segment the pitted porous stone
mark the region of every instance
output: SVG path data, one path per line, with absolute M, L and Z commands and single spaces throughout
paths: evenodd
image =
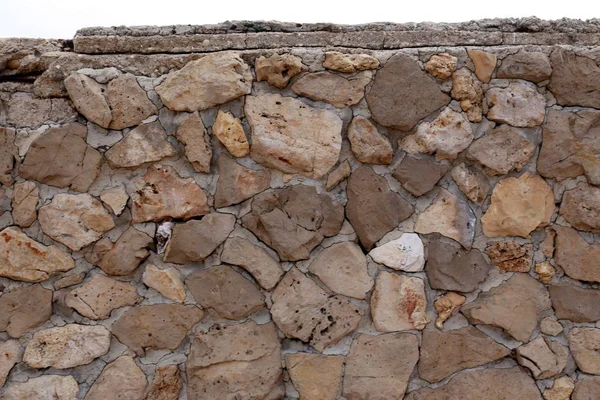
M 251 128 L 251 158 L 257 162 L 267 167 L 274 168 L 286 173 L 298 173 L 316 179 L 322 177 L 338 162 L 342 141 L 341 133 L 342 129 L 342 121 L 338 115 L 329 110 L 313 108 L 298 100 L 290 97 L 283 97 L 277 93 L 257 96 L 247 96 L 245 104 L 245 114 Z
M 594 60 L 588 57 L 578 55 L 571 51 L 559 48 L 557 48 L 552 53 L 550 57 L 553 69 L 549 84 L 549 89 L 556 99 L 558 104 L 564 106 L 580 106 L 585 107 L 600 108 L 600 68 Z
M 482 83 L 466 68 L 462 68 L 452 74 L 452 82 L 453 82 L 451 94 L 452 98 L 459 101 L 462 110 L 467 114 L 467 118 L 472 122 L 479 122 L 482 120 L 483 108 L 483 101 L 484 93 Z
M 74 195 L 63 193 L 59 193 L 54 196 L 51 203 L 40 208 L 38 218 L 43 232 L 50 237 L 76 251 L 96 241 L 106 232 L 113 228 L 115 224 L 111 216 L 98 200 L 87 194 Z
M 245 132 L 240 119 L 233 116 L 230 112 L 226 112 L 220 109 L 217 115 L 217 117 L 212 127 L 212 133 L 227 149 L 231 155 L 237 158 L 246 156 L 249 152 L 249 144 L 245 134 Z
M 76 380 L 72 376 L 47 375 L 34 378 L 30 378 L 27 382 L 22 383 L 16 382 L 9 385 L 1 398 L 4 400 L 24 400 L 28 399 L 43 400 L 76 400 L 79 388 Z
M 303 96 L 315 101 L 321 101 L 329 103 L 338 108 L 348 107 L 357 104 L 364 96 L 365 87 L 370 83 L 373 75 L 371 71 L 364 71 L 350 77 L 345 77 L 341 75 L 325 71 L 305 74 L 293 83 L 291 90 L 299 96 Z
M 309 271 L 317 276 L 328 288 L 337 293 L 350 297 L 361 299 L 365 299 L 367 293 L 372 288 L 374 281 L 372 277 L 368 275 L 367 264 L 367 259 L 359 246 L 352 242 L 342 242 L 331 246 L 323 250 L 309 266 Z
M 489 82 L 492 74 L 496 66 L 497 60 L 497 56 L 493 54 L 484 51 L 473 49 L 467 51 L 469 57 L 473 63 L 475 67 L 475 73 L 479 80 L 485 83 Z
M 202 220 L 191 220 L 185 223 L 175 225 L 171 238 L 167 245 L 165 252 L 164 259 L 167 262 L 182 264 L 201 261 L 210 255 L 229 235 L 233 231 L 236 220 L 235 216 L 228 214 L 212 213 L 203 217 Z
M 421 196 L 432 190 L 437 183 L 446 173 L 451 167 L 447 164 L 437 162 L 431 157 L 419 157 L 407 154 L 399 165 L 392 171 L 392 176 L 401 183 L 403 187 L 412 194 L 417 197 Z
M 489 89 L 486 93 L 486 99 L 489 109 L 487 116 L 490 120 L 501 123 L 505 123 L 517 127 L 532 127 L 541 125 L 544 120 L 546 103 L 545 97 L 537 91 L 537 87 L 532 83 L 525 81 L 511 81 L 507 88 L 500 88 L 496 87 Z
M 377 59 L 366 54 L 346 54 L 334 51 L 325 52 L 325 58 L 322 64 L 324 68 L 344 73 L 352 73 L 358 71 L 373 69 L 377 69 L 381 63 Z
M 185 288 L 179 272 L 176 268 L 169 267 L 171 268 L 160 269 L 153 265 L 150 264 L 146 266 L 142 279 L 145 285 L 154 289 L 160 293 L 165 297 L 175 302 L 182 303 L 184 302 L 186 295 Z
M 538 52 L 529 52 L 524 50 L 515 54 L 509 55 L 502 60 L 502 63 L 497 72 L 497 77 L 507 79 L 521 79 L 530 81 L 535 83 L 539 83 L 550 78 L 552 74 L 552 67 L 548 58 L 544 53 Z
M 282 89 L 286 87 L 290 79 L 302 72 L 307 71 L 307 67 L 302 63 L 302 58 L 289 54 L 275 54 L 269 57 L 260 56 L 255 61 L 255 69 L 257 81 L 266 81 L 270 84 Z
M 146 400 L 177 400 L 183 385 L 183 383 L 178 366 L 174 364 L 163 366 L 156 368 L 156 373 L 148 394 Z
M 582 327 L 575 327 L 568 334 L 569 345 L 577 366 L 582 372 L 596 375 L 600 375 L 600 351 L 598 350 L 600 347 L 600 329 L 596 328 Z
M 426 313 L 427 301 L 425 293 L 425 285 L 423 280 L 419 278 L 382 271 L 378 275 L 376 282 L 375 289 L 371 297 L 371 314 L 374 326 L 378 331 L 385 332 L 403 331 L 415 329 L 420 330 L 424 329 L 426 325 L 429 321 Z
M 531 232 L 548 225 L 555 209 L 554 196 L 551 188 L 541 177 L 527 173 L 522 174 L 519 178 L 509 177 L 499 182 L 494 188 L 490 206 L 481 220 L 484 234 L 488 237 L 517 236 L 528 238 Z
M 413 213 L 413 208 L 411 204 L 395 192 L 391 191 L 385 178 L 378 175 L 369 166 L 362 166 L 353 172 L 348 181 L 347 191 L 348 201 L 346 205 L 346 213 L 349 220 L 355 230 L 364 249 L 369 250 L 385 235 Z
M 96 274 L 92 279 L 83 285 L 69 292 L 65 299 L 65 304 L 78 312 L 85 317 L 94 320 L 99 320 L 109 318 L 112 310 L 127 306 L 132 306 L 143 299 L 138 294 L 136 288 L 126 282 L 120 282 L 110 278 L 101 274 Z
M 172 166 L 153 165 L 148 168 L 146 173 L 132 182 L 132 191 L 131 195 L 132 205 L 132 223 L 151 221 L 156 222 L 171 218 L 184 219 L 205 215 L 209 212 L 206 193 L 196 184 L 193 178 L 181 178 Z
M 469 200 L 478 204 L 482 203 L 486 198 L 490 188 L 489 180 L 485 174 L 471 166 L 467 166 L 463 162 L 452 169 L 451 175 L 456 184 Z
M 199 305 L 205 309 L 211 309 L 218 317 L 233 320 L 240 320 L 265 307 L 265 300 L 263 295 L 254 284 L 232 268 L 225 265 L 221 265 L 197 271 L 191 274 L 187 277 L 185 283 Z
M 365 96 L 374 120 L 381 125 L 403 131 L 409 131 L 422 119 L 451 102 L 449 96 L 443 93 L 435 82 L 422 71 L 417 63 L 408 56 L 403 54 L 398 54 L 389 59 L 376 74 L 372 86 Z
M 591 244 L 585 241 L 576 230 L 566 227 L 556 226 L 553 228 L 557 231 L 556 241 L 555 258 L 556 264 L 562 268 L 566 275 L 574 279 L 591 282 L 600 282 L 600 271 L 598 271 L 597 264 L 600 259 L 600 244 L 596 243 Z
M 342 370 L 344 362 L 344 357 L 340 356 L 329 356 L 317 354 L 305 353 L 298 353 L 294 354 L 285 354 L 285 360 L 286 368 L 295 387 L 302 399 L 311 400 L 336 400 L 342 377 Z
M 533 245 L 530 243 L 520 244 L 515 240 L 508 241 L 489 242 L 486 248 L 486 252 L 495 266 L 499 267 L 501 270 L 509 272 L 524 272 L 526 273 L 530 271 L 533 257 Z
M 52 316 L 52 291 L 44 288 L 38 284 L 25 287 L 18 287 L 0 296 L 0 333 L 5 331 L 13 338 L 19 338 L 27 331 L 40 325 L 47 321 Z
M 352 343 L 346 362 L 342 394 L 347 400 L 399 400 L 403 399 L 410 377 L 419 358 L 418 340 L 416 335 L 405 333 L 376 335 L 358 334 Z
M 311 279 L 307 277 L 296 268 L 292 268 L 284 277 L 272 293 L 271 297 L 273 304 L 270 310 L 272 319 L 287 337 L 300 339 L 305 342 L 309 342 L 317 351 L 321 352 L 328 346 L 336 343 L 345 336 L 357 328 L 364 312 L 341 296 L 330 296 Z
M 523 345 L 516 349 L 517 361 L 522 365 L 528 368 L 536 379 L 545 379 L 556 376 L 562 372 L 566 366 L 569 352 L 566 347 L 559 343 L 546 338 L 541 335 L 527 344 Z
M 378 132 L 377 128 L 367 119 L 361 116 L 355 116 L 349 125 L 347 135 L 350 142 L 352 151 L 357 160 L 363 163 L 372 164 L 381 164 L 386 165 L 391 163 L 393 154 L 393 150 L 389 139 L 385 136 Z
M 432 56 L 424 65 L 425 71 L 431 74 L 437 78 L 443 80 L 447 79 L 453 74 L 456 69 L 458 58 L 447 53 L 440 53 Z
M 240 203 L 267 189 L 270 183 L 271 173 L 269 169 L 255 170 L 242 166 L 234 160 L 225 155 L 221 155 L 217 163 L 219 176 L 215 196 L 215 208 L 225 207 Z
M 156 106 L 149 100 L 147 94 L 139 85 L 136 79 L 133 75 L 120 75 L 108 82 L 106 93 L 107 101 L 109 106 L 112 111 L 112 119 L 108 127 L 109 129 L 118 130 L 137 125 L 152 115 L 158 113 Z
M 563 319 L 578 323 L 581 322 L 595 322 L 600 320 L 600 308 L 596 306 L 600 300 L 600 290 L 594 289 L 587 289 L 567 283 L 559 283 L 548 286 L 549 291 L 555 313 L 558 319 Z
M 496 360 L 502 359 L 510 354 L 510 350 L 498 343 L 475 327 L 469 326 L 447 332 L 442 332 L 435 330 L 424 330 L 420 351 L 420 358 L 418 363 L 419 377 L 433 383 L 438 382 L 459 371 L 484 365 Z
M 575 188 L 564 192 L 559 214 L 563 217 L 576 229 L 596 233 L 600 233 L 600 188 L 588 185 L 582 182 Z
M 110 332 L 103 326 L 90 326 L 74 324 L 68 324 L 61 327 L 51 328 L 36 332 L 28 343 L 23 356 L 23 360 L 30 368 L 43 368 L 52 367 L 58 369 L 67 369 L 91 363 L 95 359 L 107 353 L 109 349 L 111 336 Z
M 20 360 L 21 346 L 17 340 L 8 340 L 0 342 L 0 388 L 1 390 L 11 370 Z
M 250 93 L 253 80 L 252 74 L 249 67 L 237 54 L 229 52 L 221 52 L 207 55 L 197 60 L 188 62 L 183 68 L 168 75 L 165 81 L 155 88 L 165 106 L 174 111 L 186 111 L 191 112 L 204 110 L 224 103 Z
M 526 274 L 516 273 L 511 278 L 501 285 L 479 295 L 475 301 L 462 306 L 461 311 L 469 320 L 473 324 L 483 324 L 504 329 L 509 334 L 521 342 L 527 342 L 537 326 L 542 313 L 551 308 L 549 294 L 543 284 Z
M 259 325 L 252 321 L 236 325 L 225 325 L 215 324 L 206 332 L 201 332 L 192 339 L 191 350 L 186 363 L 187 383 L 187 395 L 189 400 L 220 399 L 232 399 L 242 393 L 249 399 L 259 399 L 272 400 L 284 398 L 285 393 L 280 355 L 282 350 L 274 323 Z
M 198 307 L 191 305 L 169 304 L 154 304 L 134 307 L 125 312 L 112 326 L 111 330 L 120 342 L 126 345 L 140 356 L 144 355 L 146 349 L 166 349 L 175 350 L 181 343 L 188 333 L 189 329 L 203 318 L 204 312 Z
M 492 368 L 480 370 L 473 370 L 461 372 L 451 378 L 447 384 L 437 388 L 422 388 L 408 394 L 404 400 L 432 400 L 467 399 L 471 400 L 512 399 L 542 400 L 542 397 L 533 379 L 521 367 L 511 368 Z
M 295 261 L 309 258 L 310 253 L 324 238 L 336 235 L 340 231 L 344 218 L 344 210 L 340 204 L 325 194 L 319 194 L 313 186 L 297 185 L 286 188 L 263 192 L 252 199 L 252 211 L 242 218 L 242 225 L 251 231 L 266 244 L 275 250 L 283 261 Z
M 41 282 L 60 272 L 67 272 L 75 267 L 74 261 L 69 254 L 63 251 L 54 245 L 46 246 L 33 240 L 19 229 L 15 227 L 9 227 L 0 232 L 0 276 L 16 280 L 28 282 Z
M 137 365 L 133 357 L 129 356 L 121 356 L 106 366 L 86 395 L 85 400 L 102 400 L 111 399 L 144 400 L 146 397 L 147 379 L 145 374 Z
M 88 190 L 98 175 L 103 162 L 102 155 L 86 143 L 87 129 L 85 125 L 74 123 L 58 127 L 52 128 L 35 139 L 31 144 L 23 162 L 19 169 L 19 175 L 26 179 L 31 179 L 42 183 L 61 188 L 69 188 L 75 191 L 84 192 Z
M 190 115 L 177 129 L 175 134 L 178 140 L 184 144 L 185 148 L 185 155 L 187 159 L 192 165 L 196 172 L 210 173 L 211 168 L 212 152 L 211 142 L 205 127 L 201 118 L 197 112 Z
M 384 265 L 392 269 L 410 272 L 417 272 L 423 270 L 425 260 L 423 244 L 419 236 L 414 233 L 403 233 L 400 238 L 388 242 L 370 251 L 368 255 L 376 262 Z

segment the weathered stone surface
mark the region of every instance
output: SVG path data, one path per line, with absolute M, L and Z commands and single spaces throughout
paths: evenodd
M 34 140 L 30 146 L 23 162 L 19 169 L 19 175 L 26 179 L 32 179 L 42 183 L 62 188 L 68 188 L 75 191 L 86 192 L 97 177 L 103 162 L 101 154 L 86 143 L 87 131 L 86 126 L 76 123 L 60 127 L 52 128 Z
M 593 377 L 593 378 L 584 377 L 580 377 L 575 385 L 575 389 L 572 395 L 572 400 L 589 400 L 597 398 L 600 396 L 600 378 Z
M 567 348 L 559 343 L 546 338 L 540 335 L 529 343 L 521 346 L 516 349 L 517 361 L 522 365 L 531 371 L 535 379 L 545 379 L 556 376 L 562 372 L 566 366 L 569 352 Z
M 14 223 L 22 227 L 30 227 L 37 218 L 36 208 L 39 200 L 39 190 L 34 182 L 28 181 L 15 183 L 13 188 L 12 205 L 12 214 Z
M 490 184 L 488 178 L 480 171 L 474 168 L 461 163 L 452 169 L 451 175 L 456 184 L 469 200 L 475 203 L 481 203 L 486 198 L 490 188 Z
M 434 303 L 434 307 L 439 316 L 436 319 L 435 324 L 436 328 L 442 330 L 444 322 L 462 305 L 466 301 L 466 297 L 453 292 L 449 292 L 436 299 Z
M 265 306 L 265 300 L 263 295 L 255 285 L 232 268 L 224 265 L 221 265 L 197 271 L 187 277 L 185 283 L 197 302 L 202 308 L 213 310 L 218 317 L 234 320 L 240 320 L 261 309 Z
M 252 131 L 252 141 L 251 156 L 253 160 L 267 167 L 274 168 L 286 173 L 297 173 L 317 179 L 323 176 L 337 163 L 341 149 L 342 137 L 341 139 L 342 121 L 339 116 L 331 111 L 313 108 L 296 99 L 275 94 L 258 96 L 247 96 L 245 104 L 245 114 Z
M 176 268 L 169 267 L 171 268 L 160 269 L 153 265 L 147 265 L 143 274 L 142 279 L 145 285 L 154 289 L 160 293 L 165 297 L 175 302 L 183 303 L 186 297 L 185 288 L 179 272 Z
M 557 318 L 569 320 L 575 322 L 595 322 L 600 320 L 600 309 L 596 306 L 600 300 L 600 291 L 596 289 L 586 289 L 566 283 L 549 285 L 548 289 L 551 297 L 553 307 Z
M 346 205 L 346 213 L 349 220 L 356 232 L 364 249 L 369 251 L 377 241 L 394 228 L 402 221 L 408 218 L 413 212 L 412 206 L 398 194 L 391 191 L 385 178 L 377 175 L 370 167 L 362 166 L 353 172 L 348 181 L 347 191 L 348 201 Z
M 409 131 L 422 119 L 450 102 L 450 98 L 440 90 L 437 84 L 421 70 L 417 63 L 408 56 L 403 54 L 398 54 L 389 59 L 381 69 L 376 73 L 373 85 L 365 96 L 374 120 L 381 125 L 403 131 Z
M 0 276 L 27 282 L 40 282 L 59 272 L 64 272 L 70 270 L 76 266 L 73 259 L 66 253 L 55 246 L 46 246 L 33 240 L 19 229 L 15 227 L 9 227 L 0 232 Z
M 249 241 L 245 239 L 237 237 L 230 237 L 225 242 L 221 256 L 221 261 L 227 263 L 241 267 L 248 271 L 263 288 L 267 290 L 271 290 L 278 283 L 284 272 L 279 263 L 262 248 L 254 245 Z
M 464 371 L 456 375 L 445 385 L 438 388 L 424 388 L 411 392 L 406 396 L 404 400 L 436 400 L 459 399 L 479 400 L 504 399 L 515 399 L 542 400 L 540 393 L 533 379 L 522 369 L 518 367 L 511 368 L 493 368 L 481 370 Z
M 178 365 L 172 364 L 170 365 L 162 366 L 157 368 L 154 379 L 148 393 L 146 400 L 177 400 L 183 385 L 183 381 L 180 375 Z
M 15 144 L 15 130 L 8 128 L 0 127 L 0 183 L 6 185 L 12 184 L 13 180 L 12 174 L 16 161 L 19 159 L 17 146 Z
M 249 67 L 236 53 L 226 52 L 220 52 L 207 55 L 200 59 L 189 62 L 182 68 L 169 74 L 164 82 L 155 88 L 165 106 L 174 111 L 186 111 L 191 112 L 204 110 L 217 105 L 222 104 L 246 94 L 250 94 L 253 78 Z
M 428 246 L 428 251 L 427 262 L 425 268 L 431 287 L 435 289 L 447 290 L 463 292 L 470 292 L 476 289 L 479 284 L 486 279 L 489 271 L 491 267 L 479 250 L 473 249 L 467 252 L 462 249 L 458 245 L 448 244 L 440 240 L 431 240 Z
M 19 342 L 16 340 L 8 340 L 0 342 L 0 389 L 2 388 L 5 382 L 8 375 L 13 367 L 19 360 L 20 352 L 21 348 Z
M 236 219 L 235 216 L 228 214 L 212 213 L 203 217 L 202 220 L 191 220 L 182 224 L 176 224 L 173 230 L 172 236 L 166 248 L 164 258 L 166 262 L 181 264 L 192 262 L 202 261 L 212 253 L 229 235 L 233 231 Z
M 40 284 L 36 284 L 29 286 L 16 288 L 0 296 L 0 332 L 6 331 L 11 338 L 19 338 L 27 331 L 42 324 L 49 319 L 52 314 L 52 291 L 44 288 Z
M 552 71 L 552 67 L 548 58 L 544 53 L 538 52 L 533 52 L 521 51 L 515 54 L 509 55 L 502 60 L 502 63 L 497 72 L 497 77 L 507 79 L 522 79 L 537 83 L 544 81 L 550 78 Z
M 361 116 L 355 116 L 352 120 L 349 126 L 347 135 L 351 145 L 351 149 L 357 160 L 363 163 L 376 164 L 381 164 L 386 165 L 391 163 L 393 154 L 393 150 L 389 139 L 385 136 L 378 132 L 377 128 L 367 119 Z
M 469 57 L 472 61 L 474 65 L 475 69 L 475 73 L 479 80 L 485 83 L 489 82 L 492 74 L 496 66 L 497 60 L 497 56 L 493 54 L 479 50 L 471 49 L 467 51 Z
M 190 115 L 177 129 L 175 134 L 178 140 L 184 144 L 185 148 L 185 156 L 196 172 L 210 173 L 212 154 L 212 147 L 211 142 L 205 127 L 201 118 L 197 112 Z
M 486 93 L 486 101 L 489 108 L 487 115 L 488 119 L 496 122 L 503 123 L 518 127 L 532 127 L 540 125 L 544 122 L 546 101 L 544 96 L 538 92 L 535 85 L 526 81 L 511 81 L 507 88 L 502 88 L 496 87 L 489 89 Z
M 549 109 L 546 122 L 543 126 L 543 139 L 537 163 L 537 168 L 541 175 L 559 180 L 576 177 L 583 174 L 587 177 L 589 183 L 600 186 L 600 111 L 594 110 L 586 110 L 572 111 Z
M 338 184 L 349 177 L 352 171 L 349 162 L 346 160 L 340 164 L 337 168 L 330 172 L 327 178 L 326 185 L 325 183 L 326 190 L 330 191 L 335 188 Z
M 555 226 L 554 228 L 557 233 L 556 242 L 555 259 L 558 266 L 560 266 L 569 277 L 583 281 L 600 282 L 600 272 L 596 266 L 596 264 L 600 258 L 600 244 L 595 243 L 591 244 L 585 241 L 576 230 L 567 227 Z
M 69 96 L 78 112 L 84 116 L 87 120 L 96 124 L 104 128 L 108 128 L 112 118 L 112 112 L 104 94 L 106 89 L 93 79 L 85 75 L 73 72 L 64 81 L 64 85 Z
M 285 357 L 286 368 L 295 387 L 302 399 L 311 400 L 336 400 L 342 377 L 342 369 L 344 362 L 344 357 L 340 356 L 327 356 L 318 354 L 304 353 L 298 353 L 294 354 L 286 354 Z
M 489 175 L 505 175 L 513 171 L 521 171 L 532 156 L 536 147 L 533 143 L 523 137 L 519 132 L 519 130 L 508 125 L 501 125 L 500 127 L 493 129 L 488 132 L 481 138 L 473 142 L 470 146 L 467 153 L 467 158 L 476 161 L 484 167 L 485 172 Z
M 464 369 L 477 367 L 505 357 L 510 354 L 510 350 L 498 343 L 476 328 L 469 326 L 448 332 L 440 332 L 436 330 L 425 330 L 423 334 L 418 365 L 419 377 L 433 383 L 438 382 L 455 373 Z
M 350 77 L 346 77 L 333 73 L 325 71 L 321 71 L 304 75 L 294 82 L 290 89 L 300 96 L 306 97 L 316 101 L 321 101 L 329 103 L 338 108 L 348 107 L 357 104 L 364 96 L 365 87 L 369 84 L 373 75 L 371 71 L 364 71 Z
M 427 300 L 425 294 L 425 285 L 422 279 L 414 277 L 381 271 L 377 277 L 375 289 L 371 297 L 371 314 L 374 326 L 378 331 L 385 332 L 390 332 L 416 329 L 423 330 L 429 321 L 426 314 Z
M 54 196 L 51 203 L 40 208 L 38 218 L 42 229 L 45 234 L 75 251 L 77 251 L 99 239 L 103 234 L 115 226 L 113 219 L 98 200 L 87 194 L 74 195 L 63 193 L 59 193 Z
M 36 128 L 49 123 L 58 124 L 73 120 L 78 115 L 72 107 L 69 101 L 65 99 L 42 99 L 35 97 L 32 93 L 18 92 L 7 97 L 3 113 L 3 120 L 8 124 L 20 128 Z
M 490 242 L 485 250 L 494 265 L 504 271 L 513 272 L 529 272 L 531 268 L 533 253 L 533 246 L 531 243 L 519 244 L 517 241 L 511 240 L 504 241 Z
M 218 171 L 219 175 L 215 197 L 215 208 L 225 207 L 236 204 L 248 199 L 265 190 L 269 187 L 271 174 L 270 170 L 266 169 L 262 170 L 254 170 L 244 167 L 225 155 L 222 155 L 218 160 Z
M 382 245 L 377 247 L 369 252 L 369 256 L 376 262 L 384 265 L 392 269 L 410 272 L 417 272 L 422 270 L 425 262 L 423 244 L 419 236 L 413 233 L 403 233 L 398 239 L 392 240 Z
M 153 245 L 153 239 L 145 233 L 140 231 L 130 226 L 117 240 L 114 244 L 106 237 L 95 244 L 90 253 L 86 255 L 86 259 L 91 263 L 99 266 L 107 275 L 120 276 L 129 275 L 150 255 L 149 250 Z
M 417 128 L 415 133 L 399 140 L 399 146 L 408 153 L 413 154 L 418 153 L 435 154 L 437 160 L 453 160 L 457 158 L 458 154 L 467 148 L 471 143 L 474 137 L 471 126 L 465 117 L 460 113 L 454 111 L 448 107 L 434 120 L 430 122 L 423 122 Z
M 545 334 L 553 336 L 556 336 L 563 332 L 563 326 L 555 319 L 551 317 L 546 317 L 541 321 L 540 326 L 540 331 Z
M 562 376 L 554 381 L 552 388 L 546 389 L 543 394 L 545 400 L 568 400 L 571 398 L 570 396 L 574 389 L 575 385 L 573 379 L 568 376 Z
M 35 378 L 31 378 L 26 382 L 22 383 L 16 382 L 8 386 L 2 397 L 3 400 L 23 400 L 27 399 L 46 400 L 77 400 L 78 385 L 73 376 L 46 375 Z
M 269 57 L 259 56 L 255 62 L 255 69 L 257 81 L 265 81 L 281 89 L 285 88 L 291 78 L 300 73 L 307 71 L 307 67 L 302 62 L 302 58 L 289 54 L 275 54 Z
M 209 212 L 206 193 L 197 185 L 193 178 L 181 178 L 171 166 L 153 165 L 148 168 L 146 173 L 133 182 L 131 195 L 132 205 L 132 223 L 151 221 L 157 222 L 165 219 L 172 218 L 188 220 L 193 217 L 204 215 Z
M 83 316 L 93 320 L 99 320 L 109 318 L 112 310 L 127 306 L 132 306 L 142 300 L 135 287 L 126 282 L 121 282 L 100 274 L 96 274 L 92 279 L 83 285 L 69 292 L 64 300 L 67 306 L 73 308 Z
M 461 109 L 466 113 L 469 121 L 474 122 L 479 122 L 482 120 L 483 108 L 483 101 L 484 93 L 482 83 L 466 68 L 461 68 L 452 75 L 452 80 L 453 84 L 451 92 L 452 98 L 460 102 Z
M 377 69 L 380 64 L 379 60 L 366 54 L 346 54 L 334 51 L 325 52 L 325 58 L 322 65 L 327 69 L 345 73 L 352 73 L 358 71 L 373 69 Z
M 416 335 L 405 333 L 393 334 L 374 335 L 358 334 L 352 344 L 346 362 L 342 395 L 349 400 L 401 400 L 404 396 L 410 377 L 419 358 L 418 341 Z
M 424 65 L 424 70 L 431 74 L 437 78 L 443 80 L 447 79 L 453 74 L 456 69 L 458 58 L 446 53 L 434 54 Z
M 106 189 L 101 192 L 100 197 L 101 201 L 112 211 L 114 215 L 118 216 L 122 213 L 126 206 L 129 198 L 124 185 L 120 185 L 112 187 Z
M 419 157 L 407 154 L 402 161 L 392 172 L 392 176 L 400 182 L 404 188 L 412 194 L 417 197 L 421 196 L 433 189 L 436 184 L 448 171 L 450 166 L 446 164 L 436 162 L 430 157 Z
M 139 85 L 135 77 L 136 76 L 123 74 L 117 77 L 109 82 L 107 86 L 106 95 L 108 103 L 112 112 L 112 120 L 107 128 L 118 130 L 137 125 L 152 115 L 158 113 L 156 106 L 150 101 L 145 91 Z
M 436 232 L 453 239 L 457 241 L 464 247 L 468 249 L 471 248 L 475 232 L 476 217 L 468 204 L 443 188 L 439 188 L 438 194 L 431 206 L 418 215 L 415 227 L 415 232 L 423 234 L 434 233 Z
M 23 356 L 23 360 L 30 368 L 43 368 L 52 367 L 58 369 L 66 369 L 88 364 L 109 351 L 111 334 L 105 327 L 99 325 L 95 326 L 90 326 L 74 324 L 68 324 L 61 327 L 50 328 L 36 332 L 28 343 Z
M 311 250 L 325 238 L 335 235 L 340 231 L 344 218 L 343 207 L 338 203 L 325 194 L 318 194 L 314 187 L 302 185 L 297 185 L 287 188 L 267 191 L 255 196 L 252 202 L 252 212 L 242 218 L 242 225 L 250 230 L 261 240 L 277 252 L 281 260 L 288 261 L 295 261 L 308 258 Z
M 600 347 L 600 329 L 583 327 L 575 327 L 568 333 L 569 346 L 579 369 L 583 372 L 589 374 L 600 375 L 600 351 L 598 350 Z
M 187 378 L 187 395 L 189 400 L 217 399 L 234 398 L 242 392 L 247 399 L 282 399 L 285 394 L 280 356 L 280 344 L 274 323 L 259 325 L 252 321 L 240 324 L 228 326 L 220 325 L 213 325 L 208 332 L 201 332 L 193 339 L 186 366 Z
M 323 250 L 309 266 L 309 271 L 317 276 L 328 288 L 337 293 L 350 297 L 361 299 L 365 299 L 367 292 L 372 288 L 374 281 L 367 271 L 367 260 L 360 247 L 356 244 L 352 242 L 341 242 L 333 245 Z
M 85 400 L 96 400 L 117 399 L 121 398 L 131 400 L 144 400 L 146 396 L 147 379 L 143 371 L 137 365 L 133 357 L 129 356 L 121 356 L 106 366 L 103 370 L 86 395 Z
M 112 168 L 127 168 L 134 169 L 144 164 L 159 161 L 164 158 L 174 156 L 176 152 L 172 145 L 167 140 L 167 136 L 165 131 L 159 121 L 149 123 L 140 125 L 125 135 L 125 137 L 105 153 L 105 157 Z
M 121 342 L 141 356 L 145 354 L 145 349 L 167 349 L 174 350 L 180 345 L 191 327 L 203 318 L 204 312 L 195 306 L 174 304 L 157 304 L 153 305 L 137 306 L 125 312 L 112 326 L 112 332 L 117 338 Z
M 511 177 L 502 180 L 494 187 L 490 206 L 481 220 L 484 234 L 488 237 L 517 236 L 528 238 L 531 232 L 547 225 L 554 212 L 554 196 L 551 188 L 540 176 L 524 173 L 519 178 Z
M 541 314 L 550 307 L 550 299 L 544 286 L 538 281 L 526 274 L 517 273 L 501 285 L 479 295 L 475 301 L 462 306 L 461 311 L 469 320 L 473 324 L 483 324 L 504 329 L 509 334 L 519 341 L 527 342 L 537 326 Z
M 586 231 L 600 233 L 600 188 L 591 186 L 583 182 L 578 184 L 575 189 L 565 191 L 560 209 L 560 215 L 564 217 L 575 229 Z
M 240 119 L 235 117 L 229 112 L 224 112 L 223 110 L 219 110 L 217 117 L 212 127 L 212 133 L 227 149 L 234 157 L 245 157 L 249 152 L 249 144 L 247 139 Z
M 553 72 L 549 84 L 549 88 L 556 99 L 559 105 L 568 106 L 578 106 L 600 108 L 600 68 L 595 61 L 588 57 L 576 55 L 574 52 L 558 48 L 552 52 L 550 58 L 553 68 Z
M 287 337 L 296 338 L 309 343 L 318 351 L 322 352 L 328 345 L 337 343 L 343 337 L 356 329 L 363 315 L 363 311 L 345 299 L 339 296 L 329 297 L 327 293 L 302 273 L 294 266 L 284 277 L 271 294 L 273 304 L 270 310 L 272 318 L 279 328 Z

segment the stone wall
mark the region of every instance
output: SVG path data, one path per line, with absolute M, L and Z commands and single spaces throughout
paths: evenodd
M 600 27 L 598 22 L 523 20 L 483 20 L 460 24 L 377 24 L 350 26 L 241 22 L 202 26 L 92 28 L 79 31 L 73 40 L 0 39 L 0 398 L 65 400 L 286 399 L 326 400 L 517 399 L 600 399 L 600 288 Z

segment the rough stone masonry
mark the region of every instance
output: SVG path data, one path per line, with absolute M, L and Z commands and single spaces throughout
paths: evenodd
M 600 21 L 548 20 L 531 19 L 487 20 L 456 24 L 373 24 L 358 26 L 248 22 L 195 26 L 90 28 L 79 31 L 73 40 L 0 39 L 0 399 L 5 400 L 263 400 L 286 399 L 319 400 L 589 400 L 600 399 Z

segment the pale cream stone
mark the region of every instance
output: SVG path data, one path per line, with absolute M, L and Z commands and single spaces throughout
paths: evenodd
M 443 324 L 461 305 L 465 303 L 466 297 L 458 294 L 454 292 L 449 292 L 436 299 L 434 303 L 434 307 L 438 314 L 438 317 L 436 318 L 435 325 L 438 329 L 443 330 Z
M 35 378 L 30 378 L 27 382 L 21 383 L 15 382 L 8 386 L 2 397 L 2 400 L 76 400 L 79 388 L 77 383 L 73 376 L 46 375 Z
M 418 235 L 413 233 L 404 233 L 401 237 L 386 243 L 370 251 L 369 256 L 377 263 L 385 265 L 390 268 L 410 272 L 415 272 L 422 271 L 425 263 L 423 243 Z
M 123 184 L 114 187 L 108 188 L 102 191 L 100 195 L 100 198 L 104 204 L 106 204 L 115 215 L 118 216 L 122 213 L 127 204 L 127 201 L 129 197 Z
M 241 121 L 230 113 L 219 109 L 216 120 L 212 127 L 212 133 L 227 149 L 234 157 L 244 157 L 249 153 L 250 149 Z
M 179 272 L 176 268 L 170 267 L 171 268 L 160 269 L 152 264 L 147 265 L 142 277 L 144 284 L 156 290 L 164 296 L 175 302 L 182 303 L 185 299 L 186 294 L 184 285 Z

